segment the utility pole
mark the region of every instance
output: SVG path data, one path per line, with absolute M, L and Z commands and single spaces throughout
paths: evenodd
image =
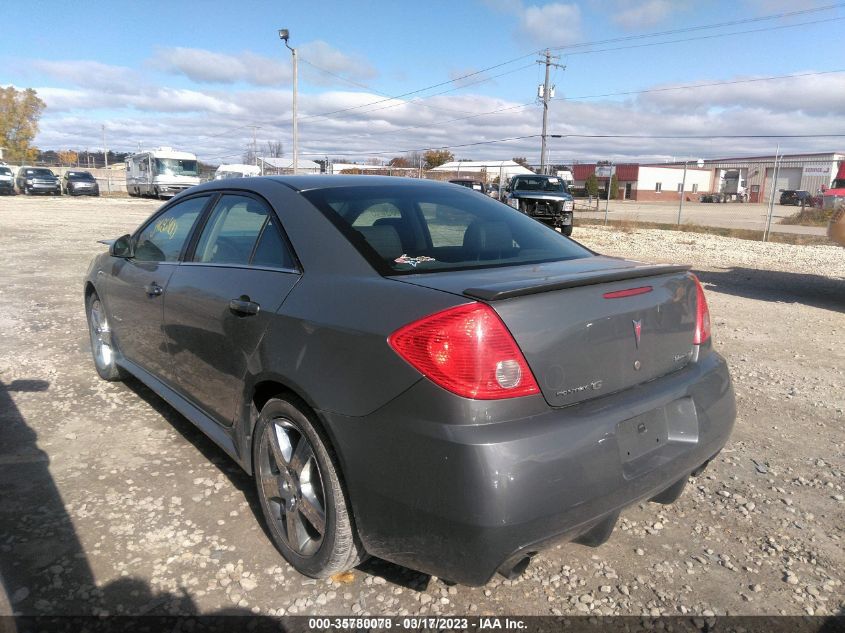
M 258 166 L 257 144 L 256 137 L 256 130 L 261 128 L 259 126 L 252 125 L 247 127 L 252 128 L 252 134 L 253 138 L 252 142 L 253 150 L 253 157 L 255 166 Z
M 549 102 L 553 96 L 554 90 L 554 86 L 549 86 L 550 76 L 550 67 L 554 66 L 565 70 L 566 66 L 554 62 L 551 60 L 557 60 L 561 57 L 551 55 L 550 49 L 546 49 L 544 53 L 544 59 L 536 60 L 537 62 L 545 65 L 545 79 L 539 96 L 543 99 L 543 117 L 541 141 L 541 164 L 540 169 L 542 174 L 546 173 L 547 163 L 547 126 Z
M 106 146 L 105 127 L 103 123 L 102 128 L 103 145 L 104 159 L 104 168 L 108 170 L 108 160 L 107 155 L 108 151 Z

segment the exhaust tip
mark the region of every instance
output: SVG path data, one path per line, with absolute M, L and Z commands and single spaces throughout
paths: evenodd
M 499 568 L 498 573 L 509 580 L 513 580 L 521 576 L 525 572 L 531 561 L 532 556 L 536 553 L 533 552 L 518 559 L 513 563 L 507 562 Z

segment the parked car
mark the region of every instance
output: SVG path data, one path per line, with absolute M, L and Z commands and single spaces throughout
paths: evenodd
M 99 186 L 96 180 L 90 172 L 84 171 L 67 171 L 62 178 L 64 194 L 73 195 L 89 195 L 100 196 Z
M 38 193 L 49 193 L 53 195 L 61 195 L 61 186 L 59 178 L 49 169 L 44 167 L 39 167 L 25 166 L 19 168 L 16 177 L 16 184 L 18 191 L 27 195 Z
M 801 190 L 781 190 L 780 203 L 782 205 L 790 205 L 801 206 L 802 204 L 806 206 L 813 206 L 813 196 L 809 191 Z
M 488 185 L 483 181 L 468 179 L 454 179 L 449 181 L 450 183 L 460 185 L 487 195 L 489 191 Z
M 563 234 L 568 236 L 572 234 L 573 224 L 574 199 L 564 181 L 557 177 L 531 174 L 514 176 L 506 189 L 506 196 L 504 202 L 530 217 L 560 229 Z
M 10 195 L 14 195 L 15 192 L 14 187 L 14 175 L 10 167 L 4 165 L 0 165 L 0 194 Z
M 735 418 L 734 394 L 725 360 L 713 349 L 709 312 L 702 287 L 686 266 L 652 265 L 600 256 L 529 217 L 472 191 L 435 181 L 372 176 L 272 177 L 207 182 L 173 198 L 132 234 L 106 241 L 109 251 L 94 257 L 84 281 L 84 298 L 96 372 L 107 381 L 135 375 L 202 430 L 253 477 L 269 535 L 286 560 L 300 573 L 320 579 L 350 568 L 369 555 L 468 585 L 484 585 L 495 573 L 520 574 L 533 554 L 563 539 L 596 546 L 608 538 L 623 507 L 646 500 L 669 504 L 680 495 L 690 474 L 699 472 L 726 444 Z

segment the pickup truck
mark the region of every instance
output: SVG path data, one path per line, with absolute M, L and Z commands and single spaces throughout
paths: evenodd
M 507 187 L 504 201 L 510 206 L 535 219 L 560 230 L 563 234 L 568 236 L 572 234 L 573 226 L 573 219 L 574 199 L 564 181 L 557 177 L 531 174 L 514 176 Z

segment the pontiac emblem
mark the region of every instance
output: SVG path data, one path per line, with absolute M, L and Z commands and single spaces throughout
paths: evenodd
M 641 328 L 642 330 L 641 320 L 632 320 L 633 325 L 636 345 L 636 348 L 639 349 L 640 342 L 641 336 Z

